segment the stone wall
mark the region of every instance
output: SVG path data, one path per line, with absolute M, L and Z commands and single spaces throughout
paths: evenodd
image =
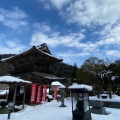
M 120 102 L 108 101 L 102 101 L 104 102 L 103 107 L 115 108 L 119 108 L 120 110 Z M 90 100 L 90 106 L 92 106 L 94 101 L 95 100 Z

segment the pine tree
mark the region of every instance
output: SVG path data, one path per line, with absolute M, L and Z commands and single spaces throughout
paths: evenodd
M 74 82 L 75 79 L 76 81 L 76 76 L 78 69 L 76 63 L 75 63 L 72 70 L 71 75 L 72 82 Z

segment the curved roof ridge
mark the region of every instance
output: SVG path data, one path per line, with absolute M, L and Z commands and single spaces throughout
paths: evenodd
M 49 54 L 51 54 L 51 53 L 46 43 L 44 43 L 42 44 L 34 47 L 36 47 L 36 48 Z

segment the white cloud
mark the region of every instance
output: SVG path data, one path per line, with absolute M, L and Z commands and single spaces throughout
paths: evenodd
M 80 41 L 83 39 L 84 39 L 85 36 L 81 33 L 72 33 L 65 35 L 60 35 L 60 34 L 59 32 L 49 33 L 49 34 L 42 32 L 36 32 L 38 33 L 34 33 L 33 36 L 32 34 L 31 45 L 37 45 L 45 42 L 46 43 L 50 46 L 53 47 L 60 46 L 58 45 L 63 45 L 69 47 L 76 47 L 76 46 L 79 42 Z
M 48 23 L 42 22 L 40 23 L 34 23 L 33 26 L 34 30 L 37 31 L 47 32 L 51 32 L 52 30 L 52 28 L 48 25 L 46 24 Z
M 22 43 L 18 40 L 13 39 L 15 40 L 9 40 L 6 35 L 2 34 L 0 34 L 0 53 L 3 54 L 8 54 L 6 53 L 10 54 L 8 53 L 17 54 L 21 52 L 19 51 L 25 51 L 27 48 L 28 50 L 27 46 L 20 44 Z
M 24 47 L 21 46 L 12 48 L 13 49 L 3 46 L 0 45 L 0 49 L 1 47 L 0 52 L 2 54 L 17 54 L 21 52 L 21 49 L 22 51 Z
M 54 47 L 61 45 L 69 47 L 76 47 L 79 43 L 79 42 L 85 38 L 85 34 L 84 36 L 83 31 L 79 31 L 75 33 L 71 33 L 71 32 L 67 34 L 68 33 L 64 34 L 61 34 L 61 32 L 55 30 L 55 27 L 52 27 L 45 23 L 38 23 L 34 24 L 34 30 L 36 27 L 36 29 L 33 35 L 32 34 L 31 43 L 29 44 L 34 45 L 38 45 L 44 43 L 44 42 L 48 44 L 49 46 Z
M 13 48 L 17 46 L 18 46 L 19 42 L 17 41 L 9 40 L 5 40 L 7 41 L 4 41 L 9 48 Z
M 74 64 L 74 63 L 79 61 L 80 63 L 80 58 L 83 57 L 90 55 L 88 54 L 90 53 L 86 52 L 82 53 L 84 52 L 78 53 L 71 51 L 65 51 L 67 52 L 57 53 L 56 52 L 56 56 L 58 56 L 58 57 L 63 59 L 65 63 Z
M 108 27 L 106 28 L 105 26 L 105 29 L 100 33 L 102 33 L 102 37 L 100 41 L 97 42 L 98 45 L 112 45 L 110 46 L 117 45 L 115 46 L 120 45 L 120 31 L 119 33 L 120 29 L 120 24 L 118 24 L 108 29 Z
M 81 30 L 75 33 L 76 32 L 70 32 L 67 34 L 68 33 L 61 34 L 61 32 L 55 30 L 55 28 L 52 29 L 52 27 L 46 24 L 35 24 L 34 27 L 37 28 L 37 29 L 32 36 L 30 45 L 38 45 L 43 43 L 47 43 L 50 47 L 58 47 L 61 45 L 67 48 L 67 49 L 71 49 L 71 51 L 68 51 L 64 52 L 64 50 L 61 50 L 61 53 L 56 53 L 56 56 L 63 59 L 64 61 L 65 62 L 70 64 L 76 62 L 80 60 L 78 59 L 85 57 L 87 58 L 91 56 L 95 56 L 99 58 L 104 59 L 110 57 L 117 57 L 116 53 L 111 51 L 111 49 L 117 49 L 118 52 L 120 49 L 119 47 L 120 43 L 120 35 L 119 33 L 120 29 L 120 25 L 112 27 L 109 29 L 104 29 L 103 34 L 102 32 L 102 37 L 97 40 L 93 42 L 94 41 L 87 41 L 89 42 L 84 41 L 86 36 L 84 35 L 86 31 L 87 30 Z M 40 25 L 42 27 L 36 27 Z M 106 31 L 107 30 L 107 34 L 106 34 L 105 30 Z M 39 28 L 41 29 L 38 29 Z
M 0 21 L 3 21 L 4 19 L 4 15 L 0 14 Z
M 119 34 L 120 28 L 120 9 L 119 4 L 120 6 L 120 1 L 118 0 L 100 0 L 102 1 L 96 0 L 77 0 L 73 2 L 71 2 L 70 6 L 66 8 L 66 11 L 60 11 L 62 16 L 68 23 L 76 23 L 82 26 L 92 29 L 96 28 L 97 25 L 98 26 L 100 27 L 99 31 L 96 31 L 96 32 L 100 37 L 93 42 L 92 41 L 88 43 L 80 43 L 75 46 L 79 48 L 82 47 L 84 48 L 83 51 L 91 51 L 91 52 L 97 49 L 99 49 L 99 47 L 102 47 L 102 49 L 110 51 L 109 50 L 114 46 L 116 46 L 116 49 L 118 49 L 118 45 L 120 45 L 120 32 Z M 96 30 L 98 29 L 94 29 Z
M 54 38 L 55 37 L 50 37 L 45 34 L 46 33 L 39 32 L 34 34 L 33 34 L 31 42 L 31 45 L 39 45 L 43 43 L 46 43 L 50 46 L 54 47 L 59 44 L 58 43 Z
M 120 28 L 120 9 L 119 4 L 120 6 L 120 1 L 118 0 L 100 0 L 102 1 L 96 0 L 77 0 L 73 1 L 65 0 L 41 0 L 44 1 L 46 4 L 46 2 L 50 1 L 56 6 L 60 4 L 61 7 L 62 3 L 64 5 L 68 3 L 69 4 L 70 2 L 70 6 L 67 6 L 66 9 L 62 10 L 62 9 L 63 8 L 59 9 L 62 16 L 63 17 L 67 20 L 68 23 L 79 23 L 77 24 L 90 28 L 88 27 L 93 28 L 97 26 L 101 26 L 102 28 L 98 31 L 96 31 L 100 36 L 102 38 L 96 39 L 96 42 L 82 43 L 75 39 L 74 42 L 69 42 L 70 44 L 66 46 L 73 47 L 73 46 L 79 48 L 83 47 L 86 51 L 90 49 L 91 47 L 91 51 L 93 48 L 93 50 L 100 46 L 107 45 L 120 44 L 120 32 L 119 34 Z M 73 39 L 72 36 L 68 35 L 68 36 L 69 37 L 63 36 L 63 38 L 65 42 L 65 37 L 69 39 Z M 57 37 L 62 37 L 58 35 Z M 64 41 L 63 43 L 65 43 Z M 62 44 L 62 41 L 61 42 Z
M 53 5 L 57 7 L 57 9 L 60 9 L 65 5 L 71 1 L 72 0 L 50 0 Z
M 46 10 L 50 10 L 51 6 L 50 8 L 50 4 L 45 4 L 44 7 Z
M 86 26 L 97 25 L 95 24 L 99 25 L 110 24 L 112 25 L 120 20 L 120 8 L 119 10 L 120 1 L 118 0 L 100 0 L 102 1 L 96 0 L 75 0 L 73 3 L 72 1 L 70 5 L 67 9 L 66 7 L 66 11 L 63 11 L 62 16 L 64 16 L 67 20 L 67 22 L 78 23 L 80 25 L 84 25 Z
M 58 54 L 58 56 L 63 57 L 65 62 L 66 61 L 72 60 L 74 61 L 78 59 L 77 54 L 80 58 L 81 52 L 83 55 L 90 56 L 97 56 L 102 58 L 111 57 L 111 58 L 116 56 L 117 58 L 117 55 L 120 51 L 119 44 L 120 46 L 120 13 L 120 9 L 119 4 L 120 6 L 120 1 L 118 0 L 80 0 L 68 1 L 66 2 L 63 0 L 59 3 L 61 1 L 53 0 L 45 0 L 44 3 L 51 2 L 58 9 L 60 14 L 65 22 L 70 24 L 73 23 L 77 25 L 79 26 L 77 27 L 83 28 L 81 27 L 87 28 L 84 32 L 80 31 L 76 33 L 70 33 L 66 35 L 61 35 L 61 32 L 56 31 L 53 29 L 49 29 L 49 33 L 47 32 L 38 32 L 40 31 L 35 32 L 32 36 L 31 44 L 40 44 L 44 42 L 46 42 L 49 46 L 54 47 L 61 45 L 62 45 L 68 48 L 68 47 L 74 50 L 80 50 L 80 52 L 74 53 L 74 52 L 70 54 L 69 52 L 65 53 Z M 89 30 L 89 29 L 96 30 L 93 34 L 95 35 L 96 34 L 100 36 L 96 38 L 93 43 L 92 38 L 89 38 L 92 40 L 88 42 L 84 41 L 86 30 L 90 31 Z M 98 27 L 99 29 L 96 28 Z
M 28 15 L 23 11 L 16 7 L 14 7 L 13 10 L 9 11 L 10 10 L 6 10 L 2 8 L 0 8 L 0 23 L 1 23 L 6 26 L 14 29 L 18 29 L 19 27 L 23 27 L 28 25 L 28 23 L 26 19 L 28 18 Z
M 37 0 L 43 2 L 43 3 L 48 3 L 49 2 L 50 3 L 59 10 L 65 5 L 71 1 L 72 0 Z M 47 4 L 45 4 L 45 5 L 46 5 Z
M 70 6 L 65 9 L 67 10 L 64 11 L 60 10 L 61 15 L 67 23 L 76 23 L 80 26 L 82 26 L 92 29 L 97 28 L 95 27 L 97 26 L 101 27 L 96 33 L 101 37 L 95 40 L 97 41 L 86 43 L 80 43 L 76 45 L 77 48 L 81 48 L 82 47 L 84 52 L 88 51 L 91 52 L 91 56 L 93 51 L 97 51 L 95 50 L 98 49 L 102 48 L 101 52 L 108 51 L 113 48 L 118 49 L 120 44 L 120 13 L 120 9 L 119 4 L 120 6 L 120 1 L 118 0 L 100 0 L 102 1 L 96 0 L 78 0 L 71 2 Z M 104 52 L 105 56 L 109 55 L 107 53 L 107 52 Z M 117 47 L 115 48 L 114 46 L 115 46 Z M 103 53 L 99 53 L 102 54 L 104 54 Z M 96 30 L 98 29 L 94 29 Z
M 106 51 L 106 55 L 109 56 L 115 57 L 119 58 L 120 56 L 120 51 L 116 50 L 108 50 L 110 51 Z

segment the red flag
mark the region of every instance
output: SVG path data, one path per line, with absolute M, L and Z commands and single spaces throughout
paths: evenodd
M 41 92 L 42 88 L 42 86 L 38 86 L 37 96 L 36 103 L 39 104 L 41 103 L 41 98 L 42 92 L 41 94 L 42 90 Z
M 44 85 L 43 92 L 43 100 L 45 103 L 46 99 L 47 86 Z
M 30 102 L 33 103 L 35 102 L 36 96 L 36 84 L 32 84 L 31 89 L 31 97 Z
M 57 86 L 54 86 L 54 100 L 57 100 Z

